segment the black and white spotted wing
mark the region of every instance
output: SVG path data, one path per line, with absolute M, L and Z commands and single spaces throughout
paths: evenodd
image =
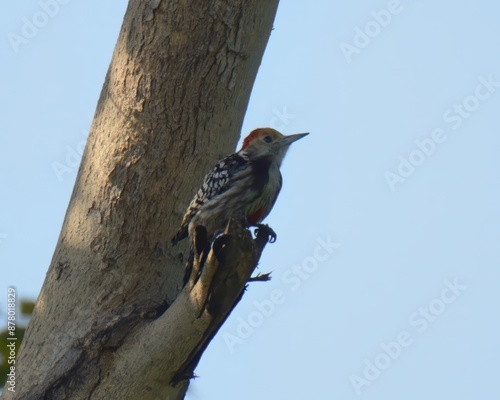
M 228 184 L 234 176 L 248 164 L 248 158 L 244 154 L 234 153 L 218 162 L 211 171 L 206 174 L 202 185 L 191 202 L 184 216 L 180 229 L 172 240 L 172 245 L 186 237 L 188 233 L 188 224 L 197 212 L 206 202 L 223 193 L 231 186 Z

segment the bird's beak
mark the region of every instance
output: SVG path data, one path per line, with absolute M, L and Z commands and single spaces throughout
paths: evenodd
M 279 141 L 280 145 L 287 146 L 288 146 L 294 142 L 308 135 L 310 133 L 297 133 L 299 134 L 295 134 L 286 136 Z

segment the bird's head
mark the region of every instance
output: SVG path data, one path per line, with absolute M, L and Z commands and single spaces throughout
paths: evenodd
M 284 135 L 272 128 L 259 128 L 252 131 L 244 140 L 242 148 L 245 151 L 255 157 L 270 156 L 280 165 L 290 145 L 294 142 L 309 134 L 310 133 L 302 133 L 290 135 Z

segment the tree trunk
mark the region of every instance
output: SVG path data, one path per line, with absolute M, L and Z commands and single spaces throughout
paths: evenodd
M 173 248 L 170 243 L 189 201 L 207 170 L 221 156 L 231 152 L 236 144 L 254 80 L 272 27 L 278 0 L 198 0 L 130 1 L 100 97 L 75 185 L 54 255 L 17 359 L 15 393 L 4 389 L 4 399 L 180 399 L 184 397 L 192 371 L 206 346 L 241 296 L 243 288 L 262 251 L 265 239 L 250 240 L 249 233 L 236 224 L 218 247 L 218 252 L 211 251 L 197 285 L 182 290 L 182 278 L 188 245 L 187 240 Z M 228 268 L 240 271 L 234 280 L 218 276 Z M 230 299 L 220 291 L 231 281 Z

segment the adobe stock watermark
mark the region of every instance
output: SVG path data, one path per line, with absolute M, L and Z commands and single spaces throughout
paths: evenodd
M 66 153 L 65 157 L 64 162 L 55 161 L 51 163 L 52 168 L 59 182 L 63 182 L 65 174 L 70 174 L 78 169 L 85 147 L 88 135 L 88 130 L 82 130 L 81 134 L 85 137 L 73 147 L 69 146 L 65 146 Z
M 22 24 L 18 33 L 14 32 L 8 32 L 8 38 L 11 46 L 14 52 L 18 53 L 22 45 L 27 45 L 33 38 L 37 36 L 41 29 L 45 28 L 51 20 L 57 16 L 61 10 L 61 6 L 68 4 L 71 0 L 39 0 L 38 2 L 39 10 L 34 13 L 30 18 L 26 17 L 22 17 Z
M 472 117 L 478 110 L 481 104 L 490 98 L 497 90 L 500 86 L 500 82 L 495 80 L 492 73 L 485 77 L 481 75 L 478 79 L 479 82 L 473 91 L 459 102 L 454 104 L 443 112 L 442 116 L 443 122 L 448 126 L 433 129 L 431 133 L 426 137 L 414 141 L 415 147 L 406 157 L 401 155 L 397 158 L 399 162 L 394 171 L 386 170 L 384 176 L 387 184 L 392 192 L 395 192 L 398 184 L 402 184 L 415 173 L 417 169 L 423 165 L 427 159 L 435 153 L 440 144 L 444 143 L 448 139 L 448 135 L 446 131 L 447 127 L 453 131 L 458 130 L 466 120 Z
M 270 127 L 279 131 L 284 131 L 286 126 L 290 125 L 291 121 L 297 117 L 293 114 L 288 113 L 286 106 L 283 106 L 281 110 L 274 108 L 273 111 L 273 117 L 270 119 L 269 124 Z
M 228 349 L 232 354 L 236 346 L 243 344 L 245 340 L 249 338 L 254 334 L 255 330 L 262 326 L 266 320 L 270 318 L 278 307 L 286 302 L 288 293 L 297 291 L 302 285 L 306 281 L 315 274 L 319 267 L 333 255 L 341 244 L 334 242 L 329 235 L 326 239 L 320 238 L 316 240 L 317 244 L 313 251 L 311 256 L 304 258 L 301 263 L 294 265 L 283 273 L 281 281 L 282 288 L 273 289 L 265 299 L 253 302 L 254 309 L 245 317 L 237 317 L 237 326 L 234 332 L 223 332 L 223 339 Z
M 373 382 L 381 377 L 384 371 L 388 369 L 403 353 L 410 346 L 418 339 L 418 336 L 426 332 L 431 325 L 437 321 L 439 317 L 447 310 L 449 306 L 457 300 L 467 288 L 455 278 L 453 281 L 446 279 L 443 283 L 443 287 L 438 296 L 429 301 L 425 306 L 420 307 L 409 315 L 407 321 L 410 328 L 400 331 L 394 338 L 389 341 L 380 343 L 380 350 L 375 356 L 363 360 L 363 367 L 360 368 L 361 372 L 356 374 L 351 374 L 349 378 L 350 384 L 357 395 L 362 395 L 362 390 L 369 387 Z
M 8 352 L 7 364 L 8 364 L 7 380 L 5 386 L 10 392 L 15 392 L 16 388 L 16 359 L 17 353 L 16 349 L 17 345 L 16 324 L 16 289 L 13 287 L 9 287 L 7 294 L 8 309 L 7 314 L 7 335 L 6 339 L 7 343 L 6 345 Z
M 346 42 L 344 41 L 339 44 L 340 49 L 347 63 L 351 63 L 353 56 L 358 55 L 371 44 L 373 40 L 381 34 L 392 22 L 394 17 L 402 13 L 404 7 L 400 0 L 390 0 L 382 10 L 371 10 L 369 20 L 361 28 L 357 25 L 354 29 L 354 35 L 351 43 Z

